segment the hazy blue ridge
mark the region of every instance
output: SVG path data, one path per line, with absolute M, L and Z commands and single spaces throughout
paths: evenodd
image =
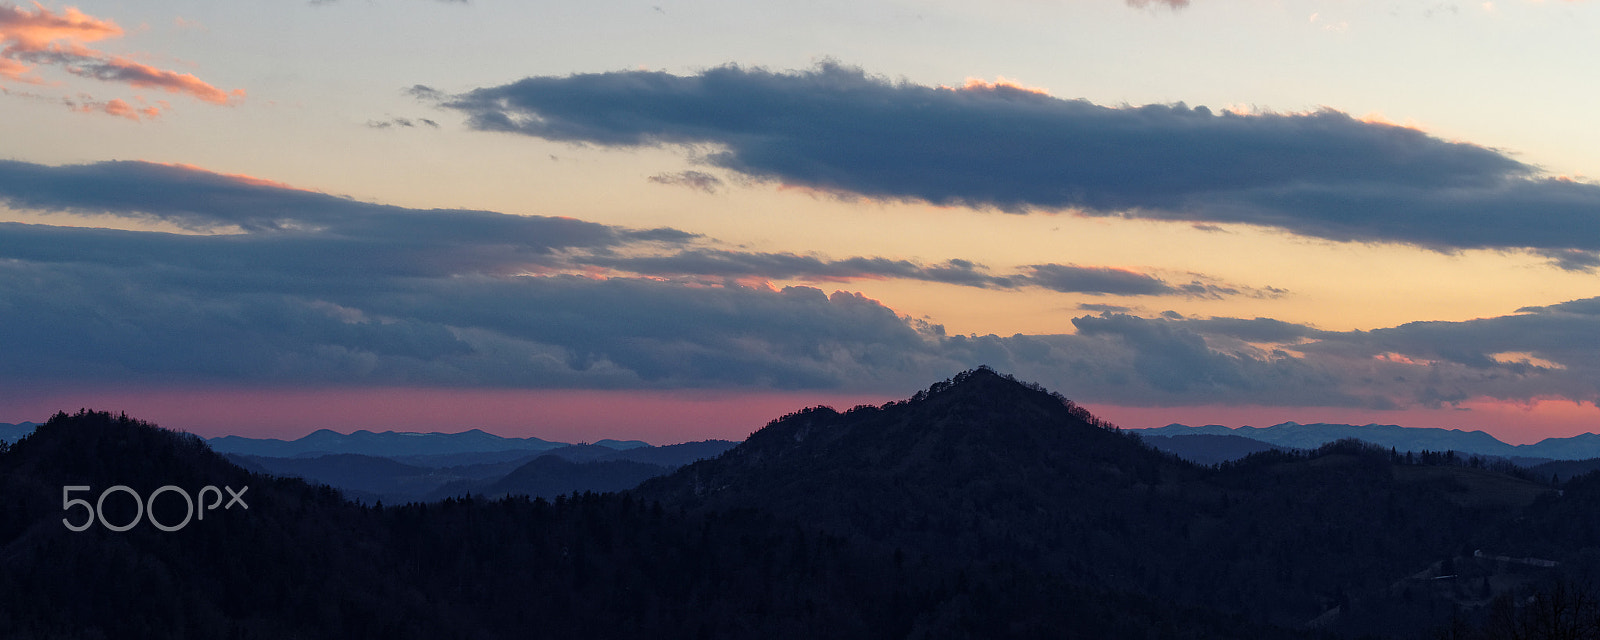
M 1169 453 L 1198 464 L 1211 465 L 1237 460 L 1262 451 L 1282 450 L 1286 448 L 1238 435 L 1202 433 L 1202 434 L 1170 435 L 1141 435 L 1142 440 L 1159 450 Z
M 1127 430 L 1137 434 L 1154 436 L 1227 435 L 1243 437 L 1281 447 L 1311 449 L 1340 439 L 1353 438 L 1399 451 L 1454 451 L 1470 454 L 1518 459 L 1578 460 L 1600 457 L 1600 435 L 1586 434 L 1564 438 L 1549 438 L 1531 445 L 1512 445 L 1502 442 L 1486 432 L 1436 428 L 1414 428 L 1395 425 L 1302 424 L 1294 422 L 1285 423 L 1263 428 L 1248 426 L 1233 428 L 1217 425 L 1192 426 L 1173 424 L 1157 428 Z
M 39 425 L 31 422 L 23 422 L 18 424 L 0 423 L 0 441 L 10 442 L 14 442 L 31 433 Z
M 630 488 L 640 481 L 698 460 L 715 457 L 738 443 L 718 439 L 659 447 L 644 445 L 618 450 L 596 444 L 572 445 L 540 451 L 518 450 L 389 457 L 354 453 L 304 454 L 293 456 L 265 456 L 237 453 L 226 453 L 226 457 L 249 470 L 285 477 L 296 477 L 336 488 L 347 497 L 371 503 L 381 500 L 389 504 L 438 499 L 469 494 L 552 496 L 573 491 L 614 491 Z M 451 464 L 416 464 L 419 459 Z M 540 458 L 550 458 L 538 464 L 532 464 Z
M 386 457 L 508 451 L 543 451 L 567 445 L 535 438 L 507 438 L 475 429 L 459 433 L 420 433 L 387 431 L 379 433 L 363 430 L 343 434 L 327 429 L 321 429 L 298 439 L 289 441 L 228 436 L 208 439 L 210 446 L 220 453 L 231 453 L 282 458 L 346 453 Z

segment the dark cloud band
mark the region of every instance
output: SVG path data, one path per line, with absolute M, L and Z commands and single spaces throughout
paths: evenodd
M 726 66 L 687 76 L 638 71 L 536 77 L 441 98 L 443 106 L 465 113 L 472 128 L 607 146 L 711 145 L 718 150 L 701 156 L 707 163 L 748 176 L 871 198 L 912 200 L 1013 211 L 1074 209 L 1092 215 L 1258 225 L 1337 241 L 1394 242 L 1445 250 L 1483 248 L 1544 250 L 1565 268 L 1592 268 L 1600 247 L 1600 186 L 1541 177 L 1537 169 L 1483 146 L 1441 140 L 1414 129 L 1363 121 L 1333 110 L 1294 114 L 1236 114 L 1180 104 L 1112 107 L 1052 97 L 1009 85 L 974 83 L 955 89 L 891 81 L 831 62 L 806 71 L 781 72 Z
M 952 372 L 985 363 L 1094 401 L 1136 405 L 1229 404 L 1388 407 L 1447 404 L 1480 397 L 1520 400 L 1557 396 L 1589 402 L 1600 399 L 1600 300 L 1581 300 L 1467 322 L 1410 324 L 1372 331 L 1334 332 L 1272 319 L 1137 317 L 1118 305 L 1089 305 L 1062 335 L 956 336 L 860 295 L 801 287 L 739 286 L 739 277 L 828 280 L 883 277 L 1002 289 L 1029 287 L 1118 296 L 1201 295 L 1234 286 L 1202 281 L 1181 284 L 1132 270 L 1064 264 L 1033 265 L 1006 275 L 962 259 L 933 264 L 876 257 L 844 258 L 720 250 L 694 244 L 704 239 L 675 229 L 633 230 L 573 220 L 456 210 L 418 210 L 372 204 L 183 167 L 127 162 L 57 168 L 0 162 L 0 199 L 12 207 L 157 219 L 230 232 L 209 236 L 0 222 L 0 384 L 72 384 L 136 379 L 150 384 L 395 385 L 539 388 L 815 388 L 905 392 Z

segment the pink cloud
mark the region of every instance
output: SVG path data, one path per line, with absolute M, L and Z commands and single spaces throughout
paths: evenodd
M 100 20 L 87 15 L 75 8 L 69 7 L 59 16 L 38 3 L 34 2 L 35 11 L 31 13 L 17 6 L 0 6 L 0 43 L 6 44 L 5 53 L 9 58 L 17 52 L 36 51 L 43 50 L 49 43 L 62 40 L 73 42 L 91 42 L 122 35 L 122 29 L 111 21 Z
M 174 93 L 183 93 L 213 104 L 227 104 L 231 97 L 243 97 L 244 91 L 236 90 L 231 94 L 202 81 L 194 75 L 159 69 L 120 57 L 110 56 L 83 66 L 68 67 L 69 72 L 86 77 L 125 83 L 137 88 L 155 88 Z
M 25 77 L 24 74 L 31 70 L 31 67 L 11 59 L 0 57 L 0 78 L 3 78 L 33 84 L 43 83 L 41 79 Z
M 135 98 L 137 105 L 121 99 L 113 99 L 106 101 L 96 100 L 92 95 L 80 94 L 74 98 L 61 98 L 60 101 L 73 111 L 90 114 L 104 114 L 136 121 L 155 119 L 169 106 L 163 103 L 159 106 L 146 105 L 142 98 Z M 46 97 L 29 94 L 24 97 L 32 97 L 38 99 L 50 99 Z
M 46 84 L 39 76 L 29 75 L 39 66 L 58 66 L 72 75 L 128 85 L 137 88 L 150 88 L 187 95 L 212 104 L 227 104 L 244 96 L 243 90 L 225 91 L 201 80 L 192 74 L 166 70 L 88 48 L 84 43 L 114 38 L 123 34 L 122 28 L 113 22 L 92 17 L 70 6 L 58 14 L 36 2 L 32 11 L 13 5 L 0 5 L 0 79 L 33 84 Z M 134 119 L 159 115 L 163 108 L 151 107 L 135 107 L 120 99 L 103 102 L 67 103 L 75 109 L 92 111 Z

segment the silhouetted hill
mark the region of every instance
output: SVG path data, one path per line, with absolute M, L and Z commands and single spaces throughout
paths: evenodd
M 353 454 L 305 455 L 289 458 L 228 454 L 229 459 L 251 471 L 300 478 L 333 486 L 349 498 L 375 504 L 378 500 L 389 504 L 433 500 L 469 494 L 500 495 L 521 494 L 551 498 L 561 494 L 589 491 L 603 492 L 630 489 L 646 478 L 664 474 L 686 463 L 720 454 L 736 443 L 712 440 L 660 447 L 634 446 L 621 450 L 595 445 L 572 445 L 541 452 L 520 451 L 447 454 L 393 458 Z M 492 461 L 441 467 L 407 464 L 401 461 L 419 458 L 434 460 Z M 539 457 L 552 456 L 569 464 L 536 464 L 516 478 L 506 478 Z
M 353 454 L 335 454 L 313 457 L 279 458 L 230 454 L 227 458 L 243 467 L 259 472 L 280 476 L 301 478 L 313 484 L 326 484 L 338 489 L 346 498 L 372 502 L 381 500 L 393 503 L 419 499 L 446 484 L 462 478 L 433 469 L 404 464 L 388 458 Z
M 475 495 L 480 494 L 492 499 L 510 495 L 553 498 L 560 495 L 586 491 L 611 492 L 631 489 L 644 480 L 667 473 L 672 469 L 665 466 L 622 460 L 575 463 L 554 455 L 544 455 L 525 464 L 505 476 L 471 491 Z M 451 495 L 455 491 L 450 487 L 446 487 L 433 496 L 436 500 Z
M 722 440 L 707 440 L 656 447 L 646 445 L 619 450 L 601 445 L 572 445 L 549 450 L 543 454 L 553 455 L 574 462 L 609 461 L 632 461 L 675 468 L 702 459 L 713 458 L 734 447 L 739 443 Z
M 1563 482 L 1600 470 L 1600 457 L 1583 460 L 1561 460 L 1551 461 L 1527 467 L 1529 473 L 1539 478 L 1551 478 L 1557 482 Z
M 345 453 L 385 457 L 511 451 L 543 451 L 564 445 L 536 438 L 506 438 L 475 429 L 459 433 L 420 433 L 387 431 L 379 433 L 363 430 L 343 434 L 327 429 L 321 429 L 298 439 L 289 441 L 228 436 L 209 439 L 210 446 L 218 452 L 270 457 L 316 456 Z M 618 443 L 618 448 L 630 448 L 633 443 Z
M 648 443 L 637 440 L 633 440 L 621 441 L 607 438 L 600 440 L 593 444 L 615 450 L 626 450 L 643 447 L 648 447 L 653 446 Z
M 0 442 L 14 442 L 30 433 L 37 427 L 36 423 L 29 422 L 17 423 L 19 424 L 0 423 Z
M 1201 465 L 1211 465 L 1238 460 L 1254 453 L 1285 449 L 1274 445 L 1240 436 L 1207 434 L 1177 435 L 1166 436 L 1145 434 L 1140 436 L 1144 442 L 1157 449 Z
M 1474 544 L 1498 544 L 1488 531 L 1552 490 L 1504 469 L 1473 468 L 1452 454 L 1409 458 L 1353 441 L 1334 442 L 1304 453 L 1265 451 L 1210 471 L 1153 449 L 1137 437 L 1104 424 L 1069 400 L 980 368 L 934 386 L 907 401 L 840 412 L 825 408 L 807 409 L 774 421 L 725 454 L 640 485 L 637 495 L 689 509 L 761 508 L 877 547 L 967 563 L 1025 567 L 1096 589 L 1136 593 L 1291 627 L 1319 623 L 1369 632 L 1416 633 L 1447 619 L 1450 604 L 1441 601 L 1402 609 L 1403 615 L 1376 606 L 1390 600 L 1392 585 Z M 1381 611 L 1382 617 L 1365 617 L 1361 611 Z
M 638 447 L 615 452 L 601 457 L 599 460 L 624 460 L 676 468 L 699 460 L 715 458 L 735 446 L 739 443 L 723 440 L 706 440 L 654 447 Z
M 1219 425 L 1191 426 L 1172 424 L 1163 427 L 1131 430 L 1142 435 L 1170 436 L 1191 435 L 1230 435 L 1248 438 L 1287 448 L 1311 449 L 1342 439 L 1355 439 L 1403 452 L 1440 451 L 1455 451 L 1472 455 L 1491 456 L 1512 460 L 1527 467 L 1552 460 L 1577 460 L 1600 458 L 1600 435 L 1590 433 L 1564 438 L 1548 438 L 1534 444 L 1512 445 L 1505 443 L 1482 431 L 1465 431 L 1458 429 L 1422 428 L 1372 424 L 1360 425 L 1286 422 L 1269 427 L 1261 428 L 1248 426 L 1231 428 Z
M 416 637 L 451 631 L 442 623 L 450 614 L 395 583 L 351 579 L 386 561 L 372 551 L 370 534 L 339 533 L 361 531 L 364 513 L 351 509 L 330 489 L 250 474 L 210 450 L 201 438 L 167 431 L 126 417 L 97 412 L 57 415 L 0 456 L 0 637 L 22 638 L 321 637 L 398 635 Z M 205 486 L 218 487 L 221 503 L 173 531 L 160 531 L 149 518 L 173 528 L 184 522 L 185 501 L 172 491 L 164 492 L 153 510 L 135 509 L 130 491 L 148 500 L 159 488 L 170 485 L 195 498 Z M 395 607 L 417 607 L 414 620 L 433 622 L 408 633 L 378 619 Z M 100 505 L 103 518 L 81 532 L 67 529 L 63 516 L 75 524 L 89 521 L 86 505 L 62 509 L 69 498 Z M 63 498 L 63 487 L 88 487 Z M 240 504 L 231 505 L 231 489 L 242 493 Z M 120 527 L 135 522 L 127 531 L 112 531 L 105 523 Z M 356 633 L 362 624 L 372 624 L 371 631 Z M 212 503 L 209 497 L 198 501 L 197 509 Z M 118 484 L 128 491 L 107 491 Z

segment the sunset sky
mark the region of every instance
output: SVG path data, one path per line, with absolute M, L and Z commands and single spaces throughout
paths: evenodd
M 979 363 L 1049 387 L 1126 427 L 1213 423 L 1264 426 L 1291 420 L 1480 429 L 1513 444 L 1600 430 L 1600 90 L 1591 70 L 1600 48 L 1600 2 L 1505 0 L 1491 2 L 1015 0 L 686 1 L 170 0 L 0 3 L 0 422 L 40 421 L 58 409 L 103 408 L 206 435 L 297 437 L 317 428 L 489 432 L 560 440 L 741 438 L 773 417 L 812 404 L 847 406 L 898 399 Z

